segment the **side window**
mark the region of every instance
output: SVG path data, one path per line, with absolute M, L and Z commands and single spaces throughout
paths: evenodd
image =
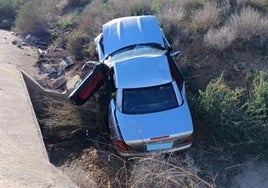
M 169 64 L 171 72 L 171 74 L 173 78 L 176 82 L 178 86 L 179 89 L 182 90 L 183 84 L 183 78 L 174 60 L 170 57 L 168 57 Z

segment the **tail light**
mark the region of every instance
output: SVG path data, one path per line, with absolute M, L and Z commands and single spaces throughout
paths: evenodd
M 193 134 L 192 134 L 182 143 L 184 144 L 188 144 L 192 142 L 193 142 Z
M 123 152 L 132 152 L 131 147 L 130 149 L 130 145 L 129 147 L 124 141 L 116 141 L 116 145 L 119 150 Z

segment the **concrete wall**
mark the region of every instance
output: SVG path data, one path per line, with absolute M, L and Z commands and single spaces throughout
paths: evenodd
M 49 161 L 43 141 L 41 133 L 33 108 L 22 74 L 15 66 L 1 62 L 0 71 L 0 151 L 0 187 L 62 187 L 66 188 L 71 187 L 78 187 L 72 182 L 60 171 L 53 166 Z

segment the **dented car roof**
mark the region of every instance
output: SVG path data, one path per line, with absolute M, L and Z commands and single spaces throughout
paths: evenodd
M 164 48 L 165 46 L 163 38 L 163 34 L 161 29 L 155 16 L 134 16 L 130 17 L 117 18 L 103 25 L 103 38 L 104 56 L 106 57 L 118 50 L 131 45 L 140 44 L 154 43 L 159 45 Z

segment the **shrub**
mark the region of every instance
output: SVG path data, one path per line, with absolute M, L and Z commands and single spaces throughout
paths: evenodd
M 221 77 L 209 83 L 204 92 L 200 91 L 199 106 L 199 112 L 201 116 L 217 137 L 223 140 L 240 141 L 239 135 L 237 135 L 237 131 L 239 130 L 239 126 L 241 123 L 243 115 L 240 110 L 241 103 L 240 99 L 242 95 L 242 90 L 238 89 L 233 90 L 226 85 Z
M 157 16 L 161 26 L 163 29 L 168 40 L 175 43 L 175 40 L 180 36 L 181 32 L 180 32 L 183 28 L 181 27 L 183 22 L 186 17 L 186 14 L 185 9 L 183 9 L 181 5 L 176 1 L 169 1 L 161 4 L 160 3 L 156 4 L 156 1 L 152 6 L 152 8 L 154 4 L 154 8 L 157 12 Z
M 143 15 L 154 14 L 154 13 L 151 8 L 151 0 L 126 0 L 123 2 L 120 0 L 115 0 L 113 1 L 108 1 L 108 6 L 111 14 L 113 18 L 117 17 L 130 16 Z
M 1 23 L 0 24 L 0 28 L 6 29 L 10 29 L 13 24 L 14 20 L 15 22 L 16 13 L 17 9 L 23 4 L 23 0 L 10 0 L 8 1 L 4 0 L 0 0 L 0 22 L 3 22 Z
M 242 41 L 246 41 L 254 39 L 261 36 L 264 41 L 268 36 L 268 18 L 263 16 L 262 14 L 250 7 L 244 7 L 240 12 L 232 15 L 231 16 L 225 25 L 217 29 L 210 29 L 207 33 L 204 38 L 204 42 L 210 47 L 214 48 L 220 51 L 222 51 L 226 49 L 234 43 L 237 39 L 241 39 Z
M 11 28 L 12 27 L 12 23 L 7 20 L 3 20 L 0 24 L 0 29 L 6 29 L 7 30 Z
M 219 21 L 221 9 L 217 7 L 217 3 L 213 1 L 207 1 L 203 7 L 203 8 L 196 10 L 193 14 L 193 16 L 191 20 L 192 21 L 190 25 L 191 25 L 192 30 L 197 31 L 204 31 L 212 27 L 215 27 L 218 23 L 219 25 L 220 19 Z
M 138 0 L 134 1 L 131 1 L 130 11 L 130 15 L 134 16 L 137 15 L 145 15 L 154 14 L 154 13 L 151 9 L 151 4 L 149 0 Z
M 0 19 L 4 19 L 5 17 L 5 19 L 9 18 L 10 19 L 14 19 L 16 15 L 16 10 L 22 5 L 24 1 L 22 0 L 8 0 L 10 1 L 4 0 L 0 0 Z
M 68 0 L 66 6 L 67 7 L 74 8 L 79 7 L 91 2 L 91 0 Z
M 33 35 L 38 37 L 42 37 L 46 38 L 49 34 L 48 29 L 47 31 L 48 25 L 48 21 L 46 16 L 44 15 L 47 15 L 45 4 L 43 4 L 39 2 L 33 1 L 28 1 L 18 10 L 18 14 L 15 23 L 15 30 L 20 33 L 23 34 L 27 34 L 29 33 Z
M 228 21 L 229 26 L 235 30 L 237 37 L 242 39 L 245 40 L 249 40 L 256 36 L 264 35 L 268 35 L 268 18 L 263 16 L 263 15 L 254 9 L 250 7 L 245 7 L 237 14 L 233 14 L 230 18 L 229 23 Z
M 260 151 L 267 152 L 268 144 L 268 74 L 267 70 L 266 72 L 260 71 L 262 72 L 259 72 L 255 79 L 253 84 L 254 88 L 252 97 L 249 100 L 245 105 L 246 107 L 246 112 L 248 116 L 248 121 L 246 127 L 245 125 L 245 129 L 247 133 L 247 139 L 253 141 L 252 145 L 254 145 L 253 151 L 260 152 Z
M 266 9 L 267 12 L 268 10 L 268 1 L 266 0 L 252 0 L 253 2 L 253 3 L 258 4 L 256 5 Z
M 209 127 L 212 134 L 220 142 L 224 144 L 229 144 L 235 148 L 236 152 L 244 152 L 248 154 L 258 154 L 261 152 L 267 152 L 268 140 L 268 127 L 267 129 L 268 121 L 268 73 L 260 72 L 256 78 L 254 84 L 253 96 L 249 98 L 247 102 L 242 100 L 242 89 L 232 89 L 227 86 L 221 78 L 211 82 L 206 88 L 204 92 L 200 91 L 198 108 L 200 117 L 206 124 Z
M 252 96 L 250 101 L 247 104 L 247 112 L 254 120 L 258 120 L 259 127 L 260 126 L 262 126 L 267 129 L 268 121 L 268 72 L 265 72 L 261 71 L 257 76 L 254 81 L 254 85 L 253 96 Z
M 94 1 L 84 9 L 81 15 L 81 19 L 80 21 L 79 28 L 89 34 L 91 40 L 93 41 L 94 38 L 98 35 L 102 28 L 102 24 L 106 21 L 108 21 L 105 18 L 105 14 L 102 6 L 102 2 L 100 0 L 96 0 Z
M 67 38 L 68 43 L 67 44 L 67 48 L 75 58 L 77 60 L 83 60 L 84 56 L 87 56 L 87 50 L 89 42 L 88 39 L 89 38 L 87 34 L 78 30 L 76 30 L 69 34 L 69 36 Z
M 211 48 L 213 48 L 221 52 L 223 51 L 232 45 L 233 42 L 236 38 L 236 33 L 231 27 L 227 26 L 224 26 L 218 29 L 212 29 L 208 30 L 207 34 L 204 36 L 204 40 L 205 44 Z

